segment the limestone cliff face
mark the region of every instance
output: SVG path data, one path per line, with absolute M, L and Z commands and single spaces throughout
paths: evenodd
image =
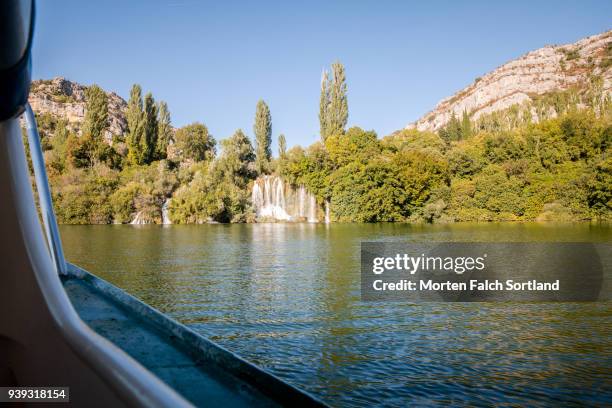
M 86 107 L 85 94 L 86 86 L 65 79 L 65 78 L 58 77 L 51 80 L 37 80 L 33 81 L 29 98 L 29 102 L 33 110 L 38 114 L 48 113 L 67 120 L 71 129 L 79 133 L 85 117 Z M 107 92 L 109 109 L 109 126 L 106 132 L 105 137 L 108 141 L 112 140 L 112 135 L 122 135 L 127 129 L 127 124 L 124 112 L 127 106 L 126 101 L 116 94 L 112 92 Z
M 601 34 L 588 37 L 572 44 L 557 46 L 547 46 L 528 53 L 517 59 L 511 61 L 478 79 L 470 85 L 442 101 L 431 111 L 415 122 L 406 127 L 421 130 L 436 131 L 448 123 L 454 111 L 459 119 L 465 110 L 474 121 L 483 115 L 508 108 L 514 104 L 521 103 L 548 92 L 567 89 L 573 86 L 583 87 L 591 76 L 600 76 L 603 80 L 603 92 L 609 95 L 612 91 L 612 30 Z

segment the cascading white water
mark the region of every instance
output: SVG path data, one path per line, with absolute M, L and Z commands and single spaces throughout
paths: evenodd
M 328 224 L 330 223 L 330 202 L 326 200 L 325 203 L 325 223 Z
M 252 192 L 252 203 L 256 213 L 256 217 L 258 221 L 299 221 L 318 222 L 318 208 L 315 196 L 307 191 L 305 187 L 301 186 L 296 190 L 283 181 L 283 179 L 277 176 L 262 176 L 255 181 Z
M 139 211 L 135 216 L 133 220 L 130 223 L 130 224 L 137 225 L 149 224 L 151 222 L 145 218 L 142 211 Z
M 319 222 L 318 221 L 316 214 L 317 207 L 316 204 L 316 199 L 314 195 L 310 195 L 310 202 L 308 216 L 308 222 L 313 223 Z
M 145 214 L 142 210 L 136 213 L 130 224 L 137 225 L 150 224 L 154 223 L 153 219 L 145 216 Z M 168 208 L 170 199 L 165 199 L 165 201 L 163 202 L 161 210 L 162 224 L 172 224 L 172 223 L 168 216 Z
M 168 208 L 170 200 L 171 199 L 166 199 L 163 204 L 162 207 L 161 214 L 162 212 L 162 224 L 172 224 L 171 220 L 169 219 L 168 212 Z
M 300 186 L 299 192 L 299 196 L 298 201 L 299 199 L 298 213 L 299 217 L 304 217 L 305 215 L 304 208 L 304 204 L 306 195 L 306 191 L 304 186 Z
M 291 220 L 291 216 L 286 212 L 285 205 L 284 186 L 281 178 L 270 176 L 265 176 L 256 180 L 252 192 L 252 202 L 258 218 L 287 221 Z

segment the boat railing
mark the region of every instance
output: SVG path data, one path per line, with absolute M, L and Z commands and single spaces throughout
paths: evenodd
M 0 134 L 6 136 L 0 139 L 10 163 L 3 164 L 11 173 L 11 187 L 24 244 L 27 249 L 31 270 L 34 274 L 47 308 L 58 330 L 72 351 L 106 383 L 121 400 L 132 406 L 149 407 L 189 407 L 193 405 L 119 348 L 103 337 L 97 334 L 83 322 L 75 310 L 62 285 L 58 273 L 67 272 L 56 220 L 54 215 L 49 186 L 35 120 L 32 110 L 28 105 L 26 109 L 26 118 L 28 130 L 28 138 L 42 215 L 45 225 L 48 242 L 44 240 L 32 193 L 28 168 L 18 120 L 13 119 L 0 123 Z
M 34 114 L 29 103 L 26 103 L 24 114 L 26 125 L 30 155 L 34 172 L 39 201 L 39 205 L 47 238 L 47 242 L 52 260 L 56 268 L 56 272 L 61 275 L 66 275 L 66 264 L 65 260 L 57 222 L 53 208 L 51 194 L 42 151 L 40 143 L 40 139 Z

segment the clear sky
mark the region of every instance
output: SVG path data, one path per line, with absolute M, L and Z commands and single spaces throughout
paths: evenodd
M 197 121 L 204 122 L 217 140 L 225 138 L 241 127 L 251 137 L 256 101 L 263 97 L 272 111 L 274 145 L 279 132 L 286 135 L 289 146 L 310 144 L 318 138 L 318 106 L 321 71 L 337 59 L 343 62 L 347 72 L 349 103 L 349 124 L 376 130 L 381 137 L 403 127 L 434 107 L 438 101 L 469 84 L 477 77 L 526 52 L 545 45 L 571 42 L 612 28 L 612 1 L 467 1 L 281 1 L 113 0 L 38 0 L 37 27 L 34 44 L 34 79 L 61 76 L 86 84 L 95 83 L 126 98 L 133 83 L 139 83 L 157 99 L 166 100 L 171 111 L 174 127 Z

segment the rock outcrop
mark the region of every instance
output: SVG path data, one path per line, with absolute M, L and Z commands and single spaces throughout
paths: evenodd
M 473 120 L 477 120 L 480 116 L 508 108 L 513 105 L 530 100 L 535 96 L 554 91 L 565 90 L 571 87 L 585 87 L 593 76 L 600 76 L 603 81 L 603 93 L 609 95 L 612 90 L 612 31 L 585 38 L 575 43 L 559 46 L 547 46 L 528 53 L 521 57 L 505 64 L 480 78 L 476 79 L 472 84 L 442 101 L 431 111 L 415 122 L 406 127 L 426 131 L 437 131 L 448 123 L 453 113 L 460 118 L 465 110 Z
M 47 113 L 67 120 L 71 129 L 80 134 L 81 126 L 85 118 L 86 108 L 85 92 L 87 87 L 78 83 L 70 81 L 60 76 L 51 80 L 36 80 L 32 82 L 29 100 L 33 110 L 38 114 Z M 127 124 L 124 112 L 127 106 L 127 102 L 114 92 L 107 92 L 109 111 L 109 126 L 105 134 L 106 140 L 110 142 L 113 135 L 120 135 L 126 132 Z

